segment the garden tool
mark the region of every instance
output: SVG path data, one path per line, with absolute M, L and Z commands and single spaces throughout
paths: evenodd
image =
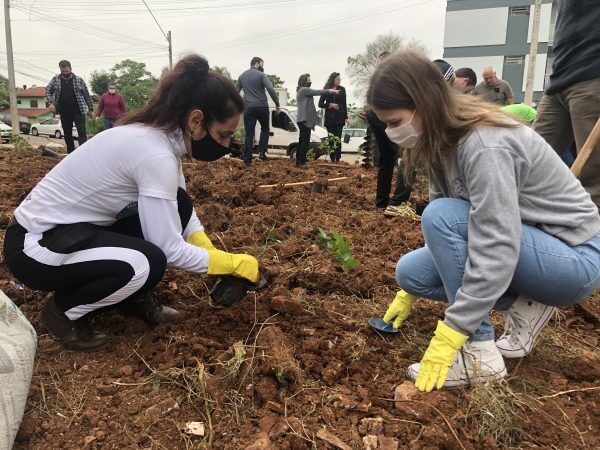
M 255 291 L 263 288 L 267 284 L 266 279 L 261 275 L 257 283 L 252 283 L 245 279 L 230 275 L 226 275 L 219 278 L 214 285 L 210 292 L 211 299 L 216 303 L 222 306 L 228 307 L 244 298 L 248 291 Z

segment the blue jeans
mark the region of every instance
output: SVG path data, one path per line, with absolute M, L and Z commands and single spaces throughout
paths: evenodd
M 245 139 L 244 148 L 244 162 L 251 165 L 254 142 L 255 130 L 257 121 L 260 123 L 261 129 L 258 147 L 259 155 L 266 155 L 270 133 L 269 122 L 269 109 L 266 105 L 265 107 L 248 107 L 244 114 Z
M 114 125 L 114 121 L 115 123 L 116 119 L 109 119 L 105 117 L 104 120 L 104 130 L 106 130 L 112 128 Z
M 509 288 L 498 300 L 493 309 L 507 310 L 520 294 L 546 305 L 563 307 L 578 303 L 593 293 L 600 285 L 600 233 L 584 244 L 573 247 L 535 227 L 523 224 L 519 258 Z M 422 228 L 427 246 L 402 256 L 396 265 L 396 279 L 400 287 L 411 294 L 453 304 L 457 290 L 461 287 L 468 254 L 467 244 L 470 203 L 460 199 L 437 199 L 427 207 L 422 217 Z M 483 317 L 479 329 L 470 337 L 471 341 L 494 340 L 494 330 L 487 312 Z

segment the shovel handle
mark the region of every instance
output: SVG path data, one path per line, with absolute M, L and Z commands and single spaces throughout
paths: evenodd
M 599 117 L 595 125 L 579 153 L 578 154 L 571 168 L 572 173 L 578 178 L 589 157 L 591 153 L 597 145 L 600 139 L 600 119 Z

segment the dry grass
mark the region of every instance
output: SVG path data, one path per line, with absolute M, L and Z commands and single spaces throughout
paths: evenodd
M 520 443 L 523 436 L 522 424 L 517 415 L 523 411 L 522 400 L 510 387 L 505 381 L 475 385 L 468 393 L 469 406 L 468 417 L 469 425 L 476 429 L 478 435 L 482 440 L 490 436 L 497 443 L 503 446 L 510 447 L 516 446 Z

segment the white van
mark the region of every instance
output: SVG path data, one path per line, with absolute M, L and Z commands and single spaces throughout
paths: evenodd
M 279 113 L 276 112 L 275 107 L 270 106 L 270 112 L 268 154 L 272 156 L 279 155 L 294 158 L 298 146 L 299 130 L 297 123 L 297 107 L 293 106 L 287 106 L 281 107 Z M 320 144 L 327 138 L 328 134 L 326 130 L 320 126 L 316 126 L 310 137 L 310 148 L 314 149 L 316 158 L 326 154 L 323 150 L 319 149 Z M 258 120 L 255 129 L 254 147 L 253 153 L 258 154 L 257 146 L 260 136 L 261 129 Z

